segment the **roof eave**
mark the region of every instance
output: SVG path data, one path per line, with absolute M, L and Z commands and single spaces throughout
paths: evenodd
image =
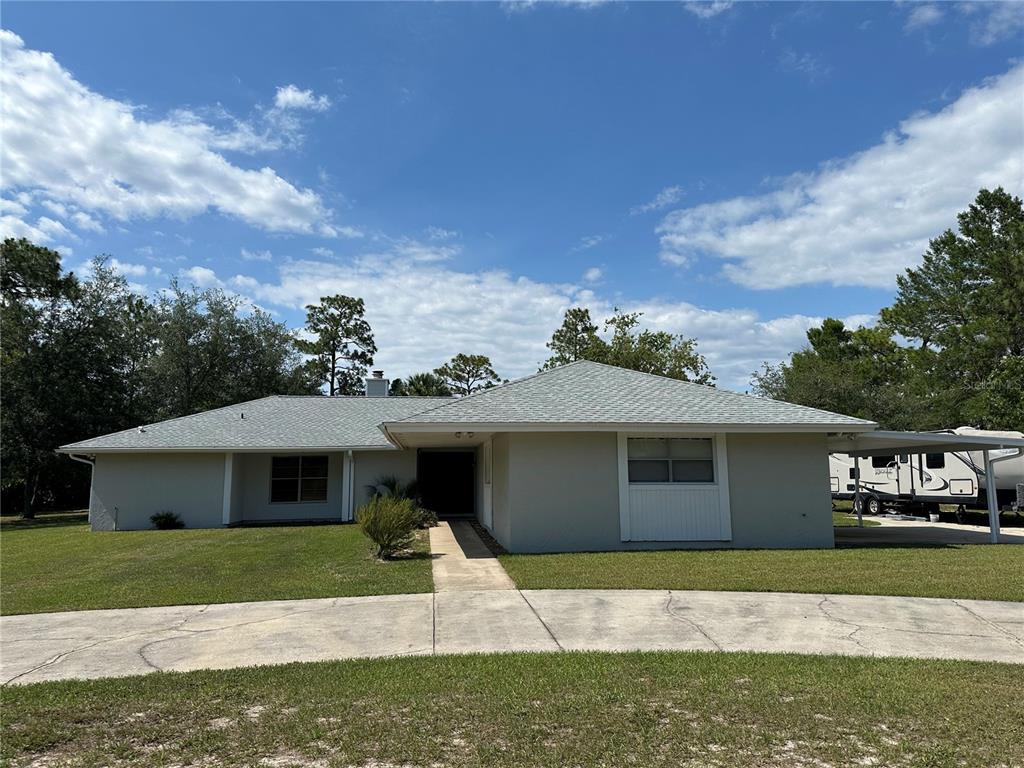
M 572 432 L 588 431 L 601 432 L 667 432 L 774 433 L 828 433 L 873 432 L 879 426 L 874 422 L 852 423 L 823 423 L 819 424 L 801 423 L 688 423 L 588 422 L 400 422 L 384 422 L 380 428 L 393 441 L 399 440 L 397 436 L 404 433 L 425 433 L 459 431 L 500 432 Z
M 397 449 L 393 444 L 383 445 L 379 444 L 365 445 L 334 445 L 296 446 L 288 445 L 256 447 L 216 446 L 85 446 L 72 444 L 56 448 L 54 453 L 63 454 L 90 455 L 108 453 L 277 453 L 313 452 L 376 451 L 388 451 Z

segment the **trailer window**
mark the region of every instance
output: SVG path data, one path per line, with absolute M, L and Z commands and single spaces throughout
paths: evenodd
M 945 467 L 945 454 L 941 453 L 930 453 L 925 455 L 925 467 L 932 469 L 940 469 Z
M 871 463 L 873 468 L 885 468 L 895 462 L 895 455 L 885 455 L 883 456 L 871 456 Z
M 627 443 L 628 453 L 628 479 L 630 483 L 715 483 L 712 439 L 708 438 L 629 438 Z

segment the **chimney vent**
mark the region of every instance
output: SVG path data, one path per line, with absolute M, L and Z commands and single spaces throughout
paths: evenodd
M 383 370 L 373 370 L 371 376 L 365 379 L 365 395 L 368 397 L 387 397 L 389 393 L 389 379 L 385 378 Z

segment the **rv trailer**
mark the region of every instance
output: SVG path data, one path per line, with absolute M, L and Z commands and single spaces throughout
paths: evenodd
M 886 506 L 900 507 L 917 506 L 937 513 L 939 504 L 957 505 L 959 509 L 985 509 L 987 505 L 983 451 L 915 454 L 906 453 L 860 458 L 861 494 L 864 513 L 880 514 Z M 1018 448 L 992 449 L 989 454 L 995 478 L 999 509 L 1021 510 L 1024 493 L 1024 450 Z M 833 500 L 855 500 L 855 460 L 847 454 L 830 454 L 830 481 Z M 943 431 L 944 434 L 991 436 L 1022 438 L 1024 433 L 988 431 L 965 427 Z
M 978 473 L 967 461 L 957 453 L 904 454 L 876 456 L 859 459 L 861 500 L 864 513 L 876 515 L 884 511 L 885 506 L 898 506 L 919 505 L 937 513 L 939 504 L 969 505 L 977 501 L 979 494 Z M 845 454 L 831 454 L 829 462 L 832 499 L 855 500 L 856 481 L 855 459 Z

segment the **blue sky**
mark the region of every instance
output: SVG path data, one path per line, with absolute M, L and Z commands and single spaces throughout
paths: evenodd
M 363 296 L 380 348 L 377 363 L 393 376 L 434 367 L 458 351 L 488 353 L 503 376 L 530 374 L 545 357 L 544 345 L 566 307 L 582 303 L 604 318 L 614 306 L 644 311 L 648 326 L 696 337 L 721 385 L 742 390 L 761 360 L 779 360 L 803 344 L 805 329 L 828 314 L 867 323 L 892 299 L 896 273 L 917 262 L 928 240 L 950 225 L 983 185 L 1024 189 L 1024 4 L 491 3 L 6 4 L 3 17 L 2 235 L 28 236 L 63 252 L 66 265 L 79 270 L 94 254 L 107 253 L 140 292 L 165 288 L 171 278 L 235 292 L 298 328 L 305 304 L 328 292 Z

